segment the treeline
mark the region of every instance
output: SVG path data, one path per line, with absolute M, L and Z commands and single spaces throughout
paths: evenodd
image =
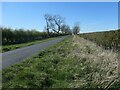
M 59 15 L 55 15 L 45 14 L 44 17 L 46 24 L 45 29 L 49 36 L 49 32 L 52 31 L 55 33 L 60 34 L 58 33 L 71 34 L 78 34 L 80 31 L 80 27 L 78 23 L 77 22 L 71 30 L 70 27 L 70 26 L 65 23 L 65 18 L 63 18 L 63 17 Z
M 100 32 L 88 33 L 80 34 L 80 36 L 84 38 L 92 41 L 96 43 L 97 43 L 97 45 L 104 47 L 106 49 L 111 49 L 116 50 L 120 49 L 120 28 L 119 30 L 115 30 L 111 31 Z
M 35 30 L 31 30 L 17 29 L 14 30 L 10 28 L 4 28 L 0 27 L 0 30 L 2 30 L 2 45 L 3 45 L 18 44 L 32 41 L 37 40 L 46 39 L 47 38 L 59 36 L 68 35 L 66 34 L 58 33 L 60 34 L 50 32 L 48 36 L 47 32 L 40 32 Z
M 31 30 L 17 29 L 14 30 L 10 28 L 6 28 L 0 27 L 0 30 L 2 30 L 2 45 L 18 44 L 26 42 L 34 41 L 35 40 L 39 40 L 51 37 L 61 36 L 65 35 L 78 34 L 80 30 L 80 29 L 79 25 L 73 25 L 75 26 L 71 29 L 69 25 L 65 24 L 65 20 L 62 16 L 58 15 L 54 15 L 46 14 L 45 13 L 44 18 L 46 22 L 46 25 L 44 29 L 45 32 L 40 32 L 35 30 Z

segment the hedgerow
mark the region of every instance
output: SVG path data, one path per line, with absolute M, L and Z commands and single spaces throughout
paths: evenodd
M 88 33 L 80 34 L 80 36 L 84 38 L 94 42 L 98 44 L 97 45 L 101 46 L 106 49 L 110 49 L 117 50 L 120 48 L 120 29 L 118 30 L 110 31 L 100 32 Z
M 17 29 L 14 30 L 10 28 L 4 28 L 0 27 L 0 30 L 2 30 L 2 45 L 3 45 L 18 44 L 32 41 L 36 40 L 40 40 L 45 39 L 50 37 L 54 37 L 66 35 L 67 34 L 58 33 L 60 34 L 55 33 L 51 33 L 53 32 L 49 33 L 49 34 L 48 36 L 47 32 L 40 32 L 35 30 L 31 30 Z

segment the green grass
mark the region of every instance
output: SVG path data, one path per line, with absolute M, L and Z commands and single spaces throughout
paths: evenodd
M 94 77 L 94 73 L 101 73 L 107 74 L 102 71 L 100 67 L 97 67 L 101 65 L 93 64 L 89 63 L 86 57 L 79 57 L 76 55 L 73 56 L 71 53 L 75 50 L 78 50 L 79 45 L 75 44 L 74 46 L 73 43 L 77 41 L 73 40 L 73 36 L 67 38 L 60 42 L 55 45 L 52 46 L 41 52 L 37 55 L 31 58 L 29 58 L 17 64 L 3 70 L 2 75 L 4 76 L 2 77 L 3 83 L 3 88 L 39 88 L 43 87 L 56 88 L 103 88 L 104 86 L 104 82 L 102 85 L 99 81 L 98 83 L 93 82 Z M 84 51 L 89 53 L 87 54 L 91 54 L 91 50 L 87 45 Z M 116 83 L 111 87 L 116 87 L 120 88 L 118 83 Z M 105 76 L 100 76 L 100 78 L 98 78 L 98 80 L 103 78 Z
M 59 83 L 64 81 L 61 81 L 65 78 L 64 75 L 65 75 L 63 71 L 60 76 L 59 74 L 58 73 L 60 68 L 59 64 L 62 63 L 66 64 L 63 62 L 66 61 L 66 58 L 64 58 L 69 52 L 70 51 L 66 49 L 70 47 L 67 46 L 68 41 L 66 40 L 65 40 L 60 43 L 51 47 L 46 50 L 41 52 L 36 56 L 32 58 L 30 58 L 18 64 L 14 65 L 11 67 L 4 70 L 3 71 L 3 87 L 12 87 L 17 88 L 21 87 L 23 88 L 28 87 L 26 88 L 39 87 L 53 87 L 51 86 L 58 87 L 54 84 L 53 86 L 53 83 L 57 82 Z M 62 79 L 60 80 L 56 80 L 60 77 Z M 66 45 L 66 46 L 63 47 L 63 45 Z M 60 84 L 59 88 L 61 86 Z M 56 71 L 55 69 L 56 67 Z
M 38 44 L 39 43 L 51 40 L 58 38 L 58 37 L 54 37 L 54 38 L 48 38 L 43 40 L 36 40 L 37 41 L 27 42 L 27 43 L 22 43 L 22 44 L 14 44 L 14 45 L 4 45 L 2 46 L 2 51 L 1 52 L 5 52 L 23 47 L 30 46 L 30 45 Z M 60 36 L 59 36 L 60 37 Z

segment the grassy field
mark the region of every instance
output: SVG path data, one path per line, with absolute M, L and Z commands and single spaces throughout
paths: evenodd
M 18 44 L 8 45 L 4 45 L 3 44 L 2 49 L 0 49 L 1 50 L 3 50 L 0 52 L 5 52 L 16 49 L 23 47 L 24 47 L 36 44 L 47 41 L 51 40 L 62 37 L 60 35 L 59 37 L 49 38 L 42 40 L 38 40 L 30 42 Z
M 70 36 L 70 37 L 62 41 L 55 45 L 48 48 L 32 58 L 29 58 L 17 64 L 3 70 L 2 75 L 4 76 L 2 77 L 3 83 L 3 88 L 39 88 L 43 87 L 62 88 L 120 88 L 120 84 L 118 81 L 118 74 L 117 69 L 118 71 L 117 62 L 117 53 L 113 52 L 109 50 L 105 50 L 94 43 L 86 40 L 78 36 Z

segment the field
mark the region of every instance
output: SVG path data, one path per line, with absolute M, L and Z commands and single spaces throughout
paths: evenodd
M 79 36 L 75 35 L 64 40 L 53 46 L 52 46 L 41 52 L 37 55 L 24 61 L 10 67 L 3 70 L 2 74 L 3 84 L 3 88 L 39 88 L 43 87 L 62 88 L 110 88 L 120 88 L 120 84 L 118 80 L 118 68 L 117 63 L 118 65 L 117 58 L 117 53 L 110 50 L 106 50 L 104 49 L 92 42 L 84 39 Z

